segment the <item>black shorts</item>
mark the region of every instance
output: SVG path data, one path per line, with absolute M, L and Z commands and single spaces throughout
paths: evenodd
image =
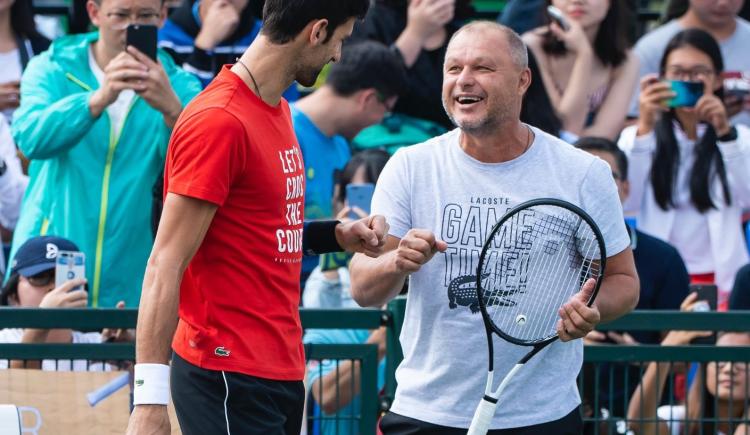
M 384 435 L 465 435 L 467 430 L 434 425 L 390 412 L 383 417 L 380 423 L 380 429 Z M 490 430 L 487 435 L 580 435 L 582 431 L 582 421 L 579 409 L 577 407 L 568 415 L 558 420 L 537 425 L 525 427 L 508 429 Z
M 206 370 L 193 365 L 173 353 L 170 379 L 172 399 L 183 435 L 230 434 L 299 435 L 302 423 L 305 393 L 303 381 L 281 381 L 269 380 L 232 372 Z

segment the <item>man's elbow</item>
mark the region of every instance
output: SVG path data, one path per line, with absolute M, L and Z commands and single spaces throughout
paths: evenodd
M 640 293 L 640 282 L 637 274 L 631 277 L 632 284 L 629 286 L 628 297 L 628 312 L 633 311 L 637 306 L 639 301 Z

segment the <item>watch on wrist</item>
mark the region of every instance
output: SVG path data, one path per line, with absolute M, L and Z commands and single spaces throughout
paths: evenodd
M 737 140 L 738 136 L 737 129 L 733 126 L 732 126 L 729 131 L 729 132 L 717 138 L 718 141 L 723 142 L 729 142 Z

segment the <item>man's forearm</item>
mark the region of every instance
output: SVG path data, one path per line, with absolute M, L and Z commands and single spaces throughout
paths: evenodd
M 139 309 L 136 339 L 136 362 L 142 363 L 168 364 L 170 357 L 171 341 L 177 325 L 178 316 L 177 312 L 179 300 L 179 288 L 182 272 L 179 268 L 159 264 L 159 260 L 150 260 L 146 273 Z
M 594 303 L 599 310 L 601 322 L 609 322 L 633 310 L 638 303 L 639 293 L 639 284 L 638 279 L 626 274 L 614 274 L 604 277 L 599 293 Z
M 408 274 L 395 270 L 393 258 L 397 251 L 390 251 L 377 258 L 372 258 L 362 254 L 356 254 L 350 263 L 351 277 L 351 286 L 352 296 L 359 305 L 367 307 L 377 307 L 383 305 L 398 295 Z

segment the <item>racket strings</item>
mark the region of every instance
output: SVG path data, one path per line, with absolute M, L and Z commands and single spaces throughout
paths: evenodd
M 498 228 L 493 235 L 494 240 L 483 264 L 480 291 L 491 319 L 496 328 L 514 338 L 530 343 L 544 340 L 556 334 L 557 311 L 582 285 L 589 277 L 598 278 L 599 245 L 595 234 L 588 224 L 575 213 L 557 206 L 538 206 L 530 209 L 517 219 L 511 219 L 503 223 L 509 228 Z M 501 239 L 516 234 L 515 244 Z

